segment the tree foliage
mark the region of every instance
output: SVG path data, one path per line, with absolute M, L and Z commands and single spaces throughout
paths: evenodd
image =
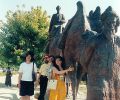
M 37 62 L 38 60 L 40 61 L 41 54 L 43 53 L 43 49 L 45 45 L 46 40 L 48 35 L 49 19 L 49 18 L 46 11 L 43 11 L 41 7 L 37 7 L 35 8 L 31 8 L 31 10 L 30 11 L 18 10 L 14 11 L 16 12 L 10 11 L 8 11 L 6 16 L 7 20 L 7 21 L 3 26 L 1 29 L 2 31 L 0 35 L 3 35 L 2 40 L 1 38 L 3 47 L 2 50 L 2 55 L 4 55 L 6 63 L 7 62 L 13 61 L 11 62 L 18 65 L 21 61 L 21 55 L 23 55 L 26 51 L 31 50 L 33 51 L 34 50 L 36 56 Z

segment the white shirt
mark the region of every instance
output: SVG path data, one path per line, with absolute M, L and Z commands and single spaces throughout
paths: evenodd
M 33 62 L 32 62 L 29 64 L 26 63 L 26 62 L 22 62 L 24 63 L 21 63 L 19 70 L 19 73 L 22 73 L 22 79 L 20 80 L 25 81 L 32 81 L 32 74 L 33 66 Z M 35 62 L 34 64 L 34 72 L 38 73 L 37 72 L 37 68 Z

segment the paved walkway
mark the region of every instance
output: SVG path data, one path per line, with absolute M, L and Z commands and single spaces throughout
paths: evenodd
M 4 75 L 3 77 L 0 77 L 0 100 L 21 100 L 18 98 L 20 98 L 19 94 L 19 90 L 16 85 L 18 81 L 17 82 L 18 75 L 13 75 L 12 78 L 12 87 L 7 87 L 4 85 L 5 79 Z M 85 99 L 86 97 L 86 86 L 84 85 L 80 85 L 79 88 L 79 90 L 82 90 L 82 92 L 79 91 L 77 98 L 77 100 L 87 100 Z M 68 98 L 65 100 L 72 100 L 72 96 L 70 91 L 70 94 Z M 31 100 L 34 100 L 36 100 L 32 98 L 34 97 L 31 97 Z M 38 92 L 40 91 L 35 91 L 35 93 Z
M 4 77 L 0 77 L 0 100 L 19 100 L 19 98 L 18 89 L 16 85 L 18 81 L 17 80 L 17 75 L 13 75 L 12 78 L 12 87 L 7 87 L 4 85 L 5 81 L 5 77 L 3 76 Z

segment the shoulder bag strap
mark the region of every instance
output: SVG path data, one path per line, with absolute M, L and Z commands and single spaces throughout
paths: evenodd
M 32 70 L 34 73 L 34 61 L 33 64 L 33 70 Z

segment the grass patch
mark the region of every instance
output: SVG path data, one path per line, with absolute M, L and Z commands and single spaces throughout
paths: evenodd
M 0 76 L 5 76 L 6 73 L 2 72 L 0 72 Z

